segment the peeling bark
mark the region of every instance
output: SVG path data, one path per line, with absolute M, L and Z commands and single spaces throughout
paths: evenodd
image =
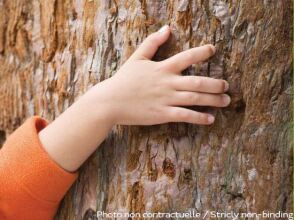
M 207 43 L 215 44 L 218 52 L 215 57 L 205 63 L 193 66 L 183 72 L 187 75 L 199 75 L 227 79 L 230 84 L 231 105 L 223 110 L 204 107 L 195 109 L 212 112 L 217 116 L 213 126 L 200 126 L 182 123 L 171 123 L 153 126 L 116 126 L 102 145 L 83 167 L 79 179 L 64 199 L 56 219 L 94 219 L 95 210 L 136 212 L 151 211 L 186 211 L 191 208 L 200 211 L 211 210 L 243 212 L 259 212 L 263 210 L 292 212 L 292 173 L 293 169 L 291 117 L 292 107 L 292 4 L 290 0 L 277 1 L 229 0 L 172 0 L 168 1 L 144 0 L 127 1 L 67 0 L 34 1 L 22 0 L 0 1 L 0 143 L 29 116 L 37 114 L 51 121 L 59 115 L 91 86 L 114 75 L 116 71 L 147 35 L 157 30 L 164 24 L 170 24 L 173 30 L 172 38 L 160 48 L 154 59 L 161 60 L 186 49 Z

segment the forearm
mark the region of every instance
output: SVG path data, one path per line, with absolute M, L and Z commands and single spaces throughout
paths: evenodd
M 113 122 L 110 116 L 110 111 L 102 100 L 98 100 L 99 98 L 95 96 L 94 92 L 89 91 L 82 97 L 65 111 L 57 118 L 39 133 L 39 137 L 44 148 L 54 161 L 58 163 L 63 169 L 70 171 L 76 171 L 82 164 L 95 150 L 103 141 L 113 126 Z
M 74 171 L 87 159 L 105 138 L 114 124 L 131 125 L 147 125 L 160 124 L 170 122 L 183 122 L 207 125 L 214 123 L 214 116 L 208 113 L 194 111 L 183 107 L 192 105 L 223 107 L 227 106 L 230 102 L 230 97 L 224 93 L 228 90 L 229 86 L 227 82 L 223 80 L 197 76 L 181 76 L 181 72 L 193 64 L 204 61 L 215 53 L 215 47 L 212 45 L 206 45 L 184 51 L 169 58 L 163 61 L 157 62 L 151 61 L 159 46 L 167 40 L 171 31 L 168 26 L 165 26 L 159 31 L 150 35 L 125 63 L 114 76 L 96 85 L 52 123 L 41 131 L 39 135 L 45 149 L 49 154 L 60 166 L 69 171 Z

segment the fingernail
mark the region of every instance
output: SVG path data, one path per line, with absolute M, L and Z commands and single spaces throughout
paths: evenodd
M 228 105 L 230 102 L 231 101 L 230 96 L 229 96 L 225 94 L 221 95 L 224 96 L 222 98 L 225 105 Z
M 213 123 L 215 119 L 214 116 L 210 115 L 208 117 L 208 123 L 211 123 L 209 124 Z
M 164 25 L 164 26 L 160 28 L 158 32 L 161 34 L 162 33 L 166 32 L 168 30 L 169 26 L 168 25 Z
M 225 92 L 229 90 L 229 83 L 225 81 L 224 80 L 225 84 L 225 89 L 224 87 Z

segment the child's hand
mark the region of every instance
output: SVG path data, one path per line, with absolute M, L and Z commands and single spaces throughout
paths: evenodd
M 207 113 L 200 113 L 180 106 L 187 106 L 198 105 L 222 107 L 227 106 L 230 102 L 230 97 L 224 93 L 228 88 L 228 84 L 226 81 L 207 77 L 193 76 L 182 76 L 180 72 L 193 64 L 206 60 L 215 53 L 215 47 L 212 45 L 206 45 L 190 49 L 180 53 L 172 57 L 160 62 L 151 61 L 159 46 L 167 40 L 170 34 L 170 30 L 168 26 L 164 26 L 161 30 L 155 33 L 151 34 L 133 54 L 114 76 L 96 85 L 94 89 L 97 102 L 103 102 L 111 113 L 115 124 L 140 125 L 147 125 L 164 123 L 169 122 L 186 122 L 200 124 L 212 124 L 215 117 Z
M 150 60 L 157 50 L 159 46 L 169 38 L 170 30 L 166 25 L 161 31 L 151 34 L 114 76 L 94 86 L 83 96 L 79 99 L 45 128 L 39 132 L 40 141 L 48 153 L 60 166 L 69 171 L 76 171 L 81 165 L 93 152 L 101 143 L 115 124 L 138 125 L 147 125 L 164 123 L 169 122 L 184 122 L 200 124 L 210 124 L 214 122 L 214 117 L 206 113 L 202 113 L 187 109 L 182 106 L 200 105 L 222 107 L 228 105 L 231 100 L 228 96 L 223 94 L 228 88 L 228 83 L 223 80 L 214 79 L 205 77 L 189 76 L 182 76 L 180 72 L 193 64 L 205 60 L 214 54 L 215 48 L 211 45 L 207 45 L 185 51 L 161 62 L 154 62 Z

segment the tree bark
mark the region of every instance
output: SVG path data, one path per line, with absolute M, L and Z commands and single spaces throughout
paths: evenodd
M 101 146 L 82 168 L 80 176 L 63 201 L 55 219 L 95 219 L 95 211 L 157 212 L 186 211 L 192 209 L 201 212 L 208 210 L 247 212 L 277 211 L 292 212 L 292 178 L 293 164 L 292 141 L 292 1 L 250 0 L 172 0 L 168 1 L 124 0 L 83 0 L 42 0 L 38 1 L 20 0 L 0 1 L 0 143 L 28 117 L 37 114 L 51 121 L 59 115 L 91 86 L 112 76 L 147 35 L 157 30 L 166 23 L 172 27 L 172 37 L 159 50 L 154 59 L 161 60 L 186 49 L 207 43 L 216 44 L 217 54 L 210 61 L 190 67 L 182 74 L 207 76 L 226 79 L 230 84 L 231 106 L 222 109 L 192 107 L 196 110 L 213 112 L 216 116 L 216 122 L 209 127 L 182 123 L 171 123 L 153 126 L 116 126 Z

